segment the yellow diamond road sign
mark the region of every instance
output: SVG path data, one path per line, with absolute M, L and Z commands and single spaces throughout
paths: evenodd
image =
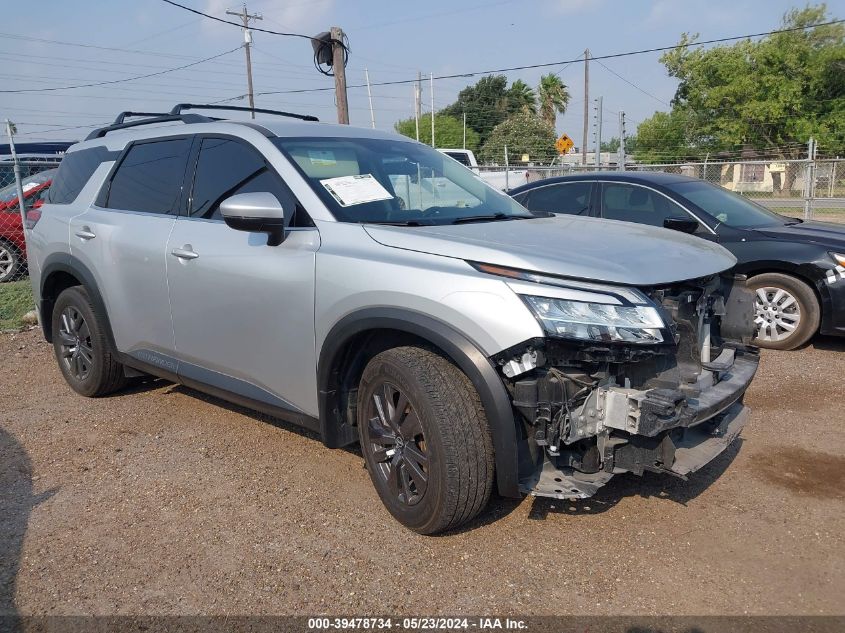
M 555 146 L 559 154 L 564 154 L 568 152 L 574 146 L 574 142 L 567 134 L 562 134 L 560 138 L 556 141 Z

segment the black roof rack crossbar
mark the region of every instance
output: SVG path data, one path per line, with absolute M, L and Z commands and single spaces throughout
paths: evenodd
M 283 116 L 308 121 L 319 121 L 318 118 L 312 115 L 307 115 L 267 109 L 245 107 L 243 106 L 233 106 L 214 104 L 197 104 L 184 103 L 176 105 L 169 114 L 176 115 L 181 114 L 183 110 L 195 110 L 199 109 L 212 110 L 222 110 L 246 112 L 250 112 Z
M 117 125 L 124 123 L 125 119 L 129 117 L 156 117 L 167 116 L 171 113 L 164 112 L 152 113 L 146 112 L 142 112 L 124 111 L 119 114 L 116 118 L 113 124 Z
M 215 119 L 195 114 L 183 114 L 175 115 L 168 114 L 160 116 L 155 116 L 136 121 L 117 123 L 93 130 L 84 140 L 90 140 L 103 137 L 108 133 L 112 131 L 146 125 L 153 124 L 180 121 L 186 124 L 193 123 L 202 123 L 215 121 Z

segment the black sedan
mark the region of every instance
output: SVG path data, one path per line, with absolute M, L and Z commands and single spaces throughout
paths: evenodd
M 756 321 L 758 328 L 756 344 L 772 349 L 794 349 L 804 344 L 816 333 L 845 336 L 845 225 L 802 220 L 778 215 L 744 197 L 702 180 L 678 175 L 655 172 L 602 172 L 581 174 L 542 180 L 513 189 L 509 193 L 529 210 L 590 216 L 666 227 L 687 232 L 721 244 L 733 253 L 738 261 L 736 271 L 749 276 L 749 285 L 756 293 Z

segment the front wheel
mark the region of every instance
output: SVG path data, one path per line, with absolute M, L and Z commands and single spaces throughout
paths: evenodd
M 748 287 L 755 292 L 755 323 L 757 327 L 757 337 L 754 343 L 763 348 L 783 350 L 793 350 L 804 344 L 818 331 L 820 320 L 820 307 L 813 290 L 803 282 L 791 276 L 779 273 L 765 273 L 754 277 L 748 281 Z
M 387 509 L 400 523 L 421 534 L 433 534 L 454 528 L 476 516 L 488 502 L 492 490 L 494 466 L 492 441 L 488 423 L 478 395 L 470 380 L 451 362 L 433 351 L 416 347 L 398 347 L 378 354 L 365 367 L 358 392 L 358 423 L 361 446 L 367 467 L 376 490 Z

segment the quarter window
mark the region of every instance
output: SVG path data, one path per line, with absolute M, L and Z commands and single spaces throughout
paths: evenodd
M 47 201 L 52 204 L 69 204 L 73 202 L 102 162 L 115 160 L 118 154 L 110 152 L 103 145 L 91 148 L 67 153 L 62 160 L 49 191 Z
M 191 145 L 190 138 L 178 139 L 138 143 L 131 146 L 112 179 L 106 204 L 110 208 L 161 214 L 172 214 L 176 212 Z
M 588 215 L 592 183 L 588 182 L 573 182 L 539 187 L 530 191 L 525 206 L 532 211 L 542 211 L 565 214 L 580 215 Z
M 602 190 L 602 213 L 604 218 L 657 226 L 662 227 L 665 219 L 672 217 L 690 218 L 689 214 L 680 206 L 658 192 L 640 186 L 629 184 L 613 184 L 604 184 Z
M 202 143 L 198 159 L 191 200 L 190 216 L 195 218 L 214 219 L 221 219 L 219 207 L 221 202 L 232 195 L 255 192 L 269 192 L 274 194 L 284 206 L 288 198 L 287 192 L 283 190 L 278 178 L 268 167 L 262 155 L 255 149 L 241 142 L 229 139 L 213 138 L 204 138 Z

